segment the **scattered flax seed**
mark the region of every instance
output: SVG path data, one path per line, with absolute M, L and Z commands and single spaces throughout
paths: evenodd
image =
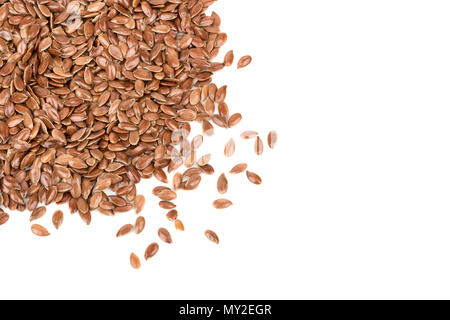
M 145 218 L 141 216 L 140 216 L 136 219 L 135 226 L 136 234 L 139 234 L 144 230 L 146 222 L 145 223 Z
M 151 243 L 147 248 L 145 252 L 145 260 L 147 260 L 151 258 L 156 255 L 159 250 L 159 245 L 156 243 Z
M 276 145 L 278 139 L 277 132 L 275 131 L 270 131 L 268 135 L 268 146 L 272 149 L 274 149 Z
M 167 244 L 171 244 L 173 243 L 172 238 L 170 232 L 166 229 L 164 228 L 160 228 L 158 231 L 158 235 L 160 239 L 164 242 L 169 243 Z
M 58 230 L 62 224 L 64 220 L 64 215 L 62 211 L 60 210 L 56 210 L 58 211 L 55 211 L 52 217 L 52 222 L 55 228 Z
M 184 225 L 181 220 L 176 220 L 174 223 L 176 229 L 180 231 L 184 231 L 185 230 Z
M 36 236 L 43 237 L 49 236 L 50 234 L 46 228 L 41 225 L 37 224 L 33 224 L 31 227 L 31 229 L 32 233 L 36 235 Z
M 46 212 L 46 207 L 37 207 L 37 208 L 33 210 L 29 220 L 32 221 L 36 220 L 44 216 Z
M 252 61 L 252 57 L 250 55 L 246 55 L 241 58 L 240 59 L 238 62 L 237 68 L 240 69 L 245 67 L 249 65 Z
M 118 231 L 116 235 L 116 237 L 120 237 L 124 236 L 128 234 L 133 230 L 134 226 L 131 224 L 125 224 L 125 225 L 121 227 Z
M 228 127 L 230 128 L 235 126 L 240 123 L 241 119 L 242 121 L 242 115 L 240 113 L 236 113 L 232 115 L 231 115 L 229 119 L 228 120 Z
M 214 231 L 208 230 L 206 230 L 205 233 L 206 238 L 212 242 L 216 244 L 219 244 L 219 239 L 217 235 Z
M 137 195 L 134 200 L 134 204 L 136 211 L 137 214 L 139 214 L 143 209 L 145 205 L 145 197 L 142 195 Z
M 263 154 L 264 146 L 262 139 L 258 136 L 255 141 L 254 149 L 256 154 L 259 155 Z
M 177 220 L 178 214 L 177 210 L 170 210 L 166 215 L 166 216 L 169 221 L 173 221 Z
M 0 210 L 0 225 L 2 225 L 6 223 L 9 219 L 9 214 L 4 212 L 1 212 Z
M 226 157 L 230 157 L 234 155 L 235 151 L 235 143 L 233 139 L 230 139 L 226 144 L 224 150 L 224 154 Z
M 144 179 L 152 178 L 168 184 L 168 175 L 174 173 L 172 188 L 160 185 L 151 191 L 160 200 L 159 207 L 170 210 L 167 217 L 173 221 L 177 230 L 185 230 L 182 222 L 178 221 L 174 203 L 178 190 L 195 190 L 204 176 L 215 174 L 208 154 L 197 160 L 197 152 L 203 142 L 203 134 L 190 139 L 191 124 L 200 123 L 205 136 L 214 135 L 214 125 L 224 128 L 234 127 L 242 121 L 242 114 L 231 112 L 227 102 L 227 85 L 218 88 L 213 82 L 215 73 L 234 63 L 234 51 L 226 53 L 223 62 L 213 62 L 227 41 L 227 34 L 220 31 L 221 19 L 216 13 L 206 13 L 215 0 L 160 0 L 62 1 L 0 0 L 0 165 L 1 169 L 0 226 L 10 218 L 1 208 L 31 212 L 30 222 L 40 218 L 46 213 L 46 205 L 68 203 L 70 214 L 77 214 L 88 226 L 97 213 L 110 217 L 135 209 L 138 215 L 145 208 L 145 197 L 137 194 L 137 185 Z M 123 236 L 135 229 L 138 235 L 145 228 L 145 219 L 139 216 L 134 224 L 124 225 L 117 233 L 117 237 Z M 52 224 L 59 230 L 65 215 L 59 210 L 52 215 Z M 37 236 L 51 235 L 46 228 L 34 223 L 30 229 Z M 172 243 L 170 232 L 162 227 L 157 233 L 163 242 Z M 224 173 L 218 180 L 219 193 L 226 193 L 228 185 Z M 232 138 L 225 147 L 224 154 L 230 158 L 235 152 L 235 144 Z M 146 260 L 155 255 L 159 247 L 155 242 L 146 249 Z M 223 209 L 233 204 L 229 200 L 219 199 L 213 202 L 216 208 Z M 243 56 L 238 63 L 239 70 L 251 63 L 251 56 Z M 141 265 L 138 257 L 131 252 L 130 263 L 136 270 Z M 245 139 L 255 138 L 259 133 L 247 131 L 240 135 Z M 276 144 L 276 135 L 268 136 L 268 143 L 271 148 Z M 263 147 L 258 136 L 256 152 L 262 154 Z M 246 166 L 231 169 L 234 174 L 246 170 Z M 187 169 L 184 173 L 176 172 L 183 164 Z M 77 19 L 69 18 L 76 13 Z
M 220 194 L 225 194 L 228 190 L 228 181 L 224 173 L 222 173 L 219 177 L 217 183 L 217 189 Z
M 231 66 L 233 64 L 234 58 L 234 54 L 233 50 L 231 50 L 226 53 L 224 58 L 224 62 L 223 62 L 225 66 Z
M 217 209 L 224 209 L 229 207 L 234 204 L 229 200 L 227 199 L 218 199 L 213 202 L 213 206 Z
M 248 167 L 246 163 L 239 163 L 232 168 L 229 173 L 232 174 L 238 174 L 244 172 L 247 168 Z
M 255 173 L 248 171 L 247 170 L 246 174 L 249 181 L 254 184 L 259 185 L 262 183 L 262 178 L 261 180 L 260 176 Z
M 135 269 L 139 269 L 141 267 L 141 263 L 139 258 L 136 254 L 132 253 L 131 252 L 130 259 L 130 265 Z
M 246 140 L 254 138 L 258 136 L 258 133 L 255 131 L 246 131 L 242 132 L 240 136 L 241 136 L 241 138 Z
M 169 201 L 160 201 L 159 204 L 159 206 L 163 209 L 169 210 L 175 208 L 176 206 L 175 204 Z

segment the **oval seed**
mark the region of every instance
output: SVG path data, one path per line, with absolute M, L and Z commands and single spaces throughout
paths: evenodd
M 268 146 L 273 149 L 275 148 L 278 139 L 277 135 L 277 132 L 275 131 L 270 131 L 268 135 Z
M 252 61 L 252 57 L 250 55 L 246 55 L 241 58 L 240 59 L 238 62 L 237 68 L 240 69 L 245 67 L 249 65 Z
M 156 243 L 151 243 L 147 248 L 145 252 L 145 259 L 147 260 L 151 258 L 156 255 L 156 254 L 159 250 L 159 245 Z
M 228 181 L 224 173 L 222 173 L 219 177 L 217 183 L 217 189 L 220 194 L 224 194 L 227 192 L 228 188 Z
M 230 139 L 226 144 L 224 150 L 224 154 L 226 157 L 230 157 L 234 155 L 235 151 L 235 143 L 233 139 Z
M 131 266 L 135 269 L 139 269 L 141 266 L 140 260 L 138 256 L 136 255 L 137 254 L 131 253 L 130 258 L 130 262 Z
M 218 199 L 213 202 L 213 206 L 217 209 L 224 209 L 229 207 L 234 204 L 229 200 L 227 199 Z
M 52 222 L 57 231 L 62 224 L 64 219 L 64 215 L 62 211 L 60 210 L 56 210 L 58 211 L 55 211 L 52 217 Z
M 255 141 L 255 145 L 254 146 L 255 152 L 257 155 L 261 155 L 263 152 L 264 148 L 262 139 L 258 136 Z
M 240 136 L 242 137 L 240 138 L 247 139 L 245 140 L 254 138 L 259 134 L 255 131 L 253 131 L 250 130 L 242 132 Z
M 145 218 L 141 216 L 137 218 L 135 224 L 136 234 L 139 234 L 144 230 L 145 226 Z
M 38 224 L 33 224 L 31 227 L 31 229 L 32 233 L 36 235 L 36 236 L 43 237 L 49 236 L 50 234 L 46 228 Z
M 210 230 L 206 230 L 205 233 L 206 238 L 212 242 L 216 244 L 219 244 L 219 239 L 216 233 Z
M 124 236 L 128 234 L 133 230 L 134 226 L 131 224 L 127 224 L 123 226 L 117 231 L 116 237 L 120 237 Z
M 158 231 L 158 235 L 160 239 L 164 242 L 165 242 L 169 244 L 173 243 L 171 235 L 168 230 L 164 228 L 160 228 Z
M 261 180 L 260 176 L 255 173 L 248 171 L 247 170 L 246 174 L 249 181 L 254 184 L 259 185 L 262 183 L 262 178 Z
M 240 163 L 236 165 L 230 170 L 231 175 L 232 174 L 238 174 L 244 172 L 247 168 L 247 164 L 245 163 Z
M 136 211 L 136 213 L 139 214 L 143 209 L 145 205 L 145 197 L 142 195 L 138 195 L 135 197 L 134 204 Z
M 9 214 L 4 212 L 1 212 L 0 210 L 0 225 L 2 225 L 6 223 L 9 219 Z

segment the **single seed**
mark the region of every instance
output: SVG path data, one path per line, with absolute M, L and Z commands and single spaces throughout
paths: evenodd
M 139 258 L 136 254 L 132 253 L 131 252 L 130 259 L 130 263 L 132 267 L 132 268 L 137 269 L 139 269 L 141 267 L 141 263 Z
M 237 68 L 240 69 L 245 67 L 249 65 L 252 61 L 252 57 L 248 55 L 241 57 L 240 60 L 238 62 Z
M 36 207 L 38 208 L 34 209 L 31 215 L 29 220 L 32 221 L 36 220 L 40 218 L 45 215 L 46 211 L 46 207 Z
M 136 234 L 139 234 L 144 230 L 145 226 L 145 218 L 141 216 L 137 218 L 135 224 Z
M 168 243 L 169 244 L 173 243 L 171 236 L 171 235 L 168 230 L 164 228 L 160 228 L 158 231 L 158 235 L 160 239 L 164 242 Z
M 135 210 L 136 208 L 136 213 L 139 214 L 143 209 L 145 205 L 145 197 L 142 195 L 137 195 L 134 200 Z
M 262 154 L 264 149 L 263 142 L 259 136 L 258 136 L 255 141 L 255 145 L 254 146 L 255 152 L 257 155 L 261 155 Z
M 121 227 L 118 231 L 116 235 L 116 237 L 120 237 L 124 236 L 128 234 L 133 230 L 134 226 L 131 224 L 125 224 L 125 225 Z
M 145 259 L 147 260 L 151 258 L 156 255 L 159 250 L 159 245 L 156 243 L 151 243 L 147 248 L 145 252 Z
M 46 228 L 41 225 L 37 224 L 33 224 L 31 227 L 31 229 L 32 233 L 36 235 L 36 236 L 43 237 L 49 236 L 50 234 Z
M 217 183 L 217 189 L 220 194 L 225 194 L 228 190 L 228 181 L 224 173 L 222 173 L 219 177 Z
M 177 219 L 178 215 L 178 214 L 177 210 L 170 210 L 166 215 L 167 219 L 170 221 L 175 221 Z
M 180 231 L 184 231 L 185 230 L 184 225 L 182 222 L 183 221 L 178 220 L 177 219 L 174 223 L 176 229 Z
M 240 136 L 242 137 L 240 138 L 247 139 L 245 140 L 254 138 L 258 136 L 258 133 L 255 131 L 244 131 Z
M 0 225 L 2 225 L 6 223 L 9 219 L 9 214 L 4 212 L 1 212 L 0 210 Z
M 255 173 L 248 171 L 247 170 L 246 174 L 249 181 L 254 184 L 259 185 L 262 183 L 262 178 L 261 180 L 260 176 Z
M 55 228 L 58 230 L 62 224 L 64 220 L 64 215 L 62 211 L 60 210 L 56 210 L 58 211 L 55 211 L 52 217 L 52 222 Z
M 268 135 L 268 146 L 273 149 L 275 148 L 276 144 L 278 139 L 276 131 L 270 131 Z
M 233 63 L 234 58 L 234 54 L 233 50 L 229 50 L 231 51 L 227 52 L 224 58 L 224 62 L 225 66 L 231 66 Z
M 177 206 L 173 203 L 169 201 L 161 201 L 160 200 L 159 205 L 162 209 L 172 209 L 176 207 Z
M 229 207 L 234 204 L 229 200 L 227 199 L 218 199 L 213 202 L 213 206 L 217 209 L 224 209 Z
M 212 242 L 216 244 L 219 244 L 219 239 L 216 233 L 210 230 L 206 230 L 205 233 L 206 238 Z
M 234 155 L 235 151 L 235 143 L 233 139 L 230 139 L 226 144 L 224 150 L 224 154 L 226 157 L 230 157 Z
M 244 172 L 247 168 L 247 164 L 245 163 L 240 163 L 236 165 L 230 170 L 231 175 L 232 174 L 238 174 Z

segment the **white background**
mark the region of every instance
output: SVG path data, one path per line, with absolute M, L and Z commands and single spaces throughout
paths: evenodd
M 180 218 L 187 228 L 184 233 L 175 231 L 152 195 L 153 180 L 139 185 L 138 192 L 147 196 L 145 211 L 147 226 L 143 234 L 116 239 L 114 234 L 121 225 L 134 222 L 136 215 L 131 212 L 112 219 L 94 214 L 92 225 L 87 228 L 77 216 L 68 215 L 61 229 L 55 232 L 49 221 L 56 207 L 51 207 L 40 223 L 49 227 L 52 235 L 44 240 L 30 233 L 27 213 L 13 213 L 9 222 L 0 228 L 0 298 L 119 298 L 132 299 L 305 298 L 450 298 L 450 124 L 450 44 L 449 1 L 381 0 L 313 0 L 309 1 L 221 0 L 212 8 L 221 15 L 223 28 L 229 40 L 220 55 L 233 48 L 237 58 L 250 53 L 255 59 L 248 68 L 239 71 L 232 67 L 219 74 L 216 83 L 229 85 L 227 101 L 231 109 L 244 115 L 244 121 L 237 127 L 228 131 L 217 129 L 214 138 L 208 138 L 201 150 L 214 151 L 213 164 L 217 172 L 228 171 L 236 162 L 245 161 L 263 177 L 263 186 L 252 186 L 243 175 L 231 177 L 228 196 L 236 205 L 224 211 L 213 210 L 211 203 L 218 195 L 215 190 L 216 177 L 206 177 L 198 191 L 181 194 L 177 201 Z M 266 138 L 268 130 L 277 129 L 280 139 L 276 150 L 267 150 L 260 158 L 254 154 L 252 143 L 238 138 L 241 131 L 250 129 L 259 131 Z M 159 255 L 145 263 L 142 256 L 146 246 L 157 239 L 156 231 L 162 225 L 173 233 L 174 245 L 161 244 Z M 223 145 L 231 136 L 237 141 L 237 153 L 231 160 L 222 157 Z M 143 267 L 136 272 L 129 266 L 129 255 L 132 250 L 142 258 Z M 217 246 L 204 239 L 204 229 L 214 229 L 222 242 Z

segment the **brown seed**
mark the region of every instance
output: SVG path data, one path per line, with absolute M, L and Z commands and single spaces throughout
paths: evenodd
M 145 205 L 145 197 L 142 195 L 138 195 L 135 197 L 134 204 L 136 209 L 136 213 L 139 214 L 141 212 Z
M 130 259 L 130 265 L 135 269 L 139 269 L 141 267 L 141 263 L 139 258 L 136 254 L 132 253 L 131 252 Z
M 137 218 L 135 224 L 136 234 L 139 234 L 144 230 L 145 226 L 145 218 L 141 216 Z
M 261 155 L 262 154 L 264 149 L 263 142 L 259 136 L 258 136 L 255 141 L 255 145 L 254 146 L 255 152 L 257 155 Z
M 224 209 L 229 207 L 234 204 L 229 200 L 227 199 L 218 199 L 213 202 L 213 206 L 217 209 Z
M 217 183 L 217 189 L 220 194 L 225 194 L 228 190 L 228 181 L 224 173 L 222 173 L 219 177 Z
M 240 69 L 245 67 L 249 65 L 252 61 L 252 57 L 248 55 L 244 56 L 238 61 L 238 63 L 237 68 Z
M 234 155 L 235 151 L 235 143 L 233 139 L 230 139 L 226 144 L 224 150 L 224 154 L 226 157 L 230 157 Z
M 241 135 L 240 134 L 241 138 L 246 139 L 250 139 L 254 138 L 258 136 L 258 133 L 255 131 L 244 131 Z
M 116 237 L 120 237 L 124 236 L 128 234 L 133 230 L 134 226 L 131 224 L 125 224 L 125 225 L 121 227 L 118 231 L 116 235 Z
M 169 244 L 173 243 L 171 236 L 168 230 L 164 228 L 160 228 L 158 231 L 158 235 L 160 239 L 164 242 L 168 243 Z
M 216 233 L 210 230 L 206 230 L 205 233 L 206 238 L 212 242 L 216 244 L 219 244 L 219 239 Z
M 231 115 L 229 119 L 228 120 L 228 127 L 231 127 L 229 128 L 236 126 L 242 119 L 242 115 L 240 113 L 236 113 L 232 115 Z
M 278 139 L 276 131 L 270 131 L 268 135 L 268 144 L 270 148 L 274 149 L 276 145 Z
M 180 231 L 184 231 L 185 230 L 184 225 L 182 222 L 183 221 L 178 220 L 177 219 L 174 223 L 176 229 Z
M 234 58 L 234 54 L 233 50 L 229 50 L 231 51 L 227 52 L 224 58 L 224 62 L 225 66 L 231 66 L 233 63 Z
M 170 190 L 164 190 L 160 192 L 156 195 L 162 200 L 169 201 L 173 200 L 177 198 L 177 194 L 174 191 Z
M 56 210 L 58 211 L 55 211 L 52 217 L 52 222 L 57 231 L 62 224 L 64 220 L 64 215 L 62 211 L 60 210 Z
M 38 208 L 34 209 L 31 215 L 29 220 L 32 221 L 36 220 L 40 218 L 45 215 L 46 211 L 46 207 L 36 207 Z
M 175 221 L 177 219 L 178 215 L 178 214 L 177 210 L 170 210 L 166 215 L 167 219 L 170 221 Z
M 156 255 L 159 250 L 159 245 L 156 243 L 151 243 L 147 248 L 145 252 L 145 259 L 147 260 L 151 258 Z
M 46 228 L 38 224 L 34 224 L 31 226 L 31 230 L 36 236 L 45 237 L 50 235 L 50 234 Z
M 255 173 L 248 171 L 247 170 L 246 174 L 249 181 L 254 184 L 259 185 L 262 183 L 262 178 L 261 180 L 260 176 Z
M 244 172 L 247 168 L 247 164 L 245 163 L 240 163 L 236 165 L 230 170 L 231 175 L 232 174 L 238 174 Z
M 159 205 L 162 209 L 172 209 L 176 207 L 177 206 L 173 203 L 169 201 L 161 201 L 160 200 Z
M 6 224 L 6 223 L 9 219 L 9 214 L 4 212 L 1 212 L 0 210 L 0 225 Z

